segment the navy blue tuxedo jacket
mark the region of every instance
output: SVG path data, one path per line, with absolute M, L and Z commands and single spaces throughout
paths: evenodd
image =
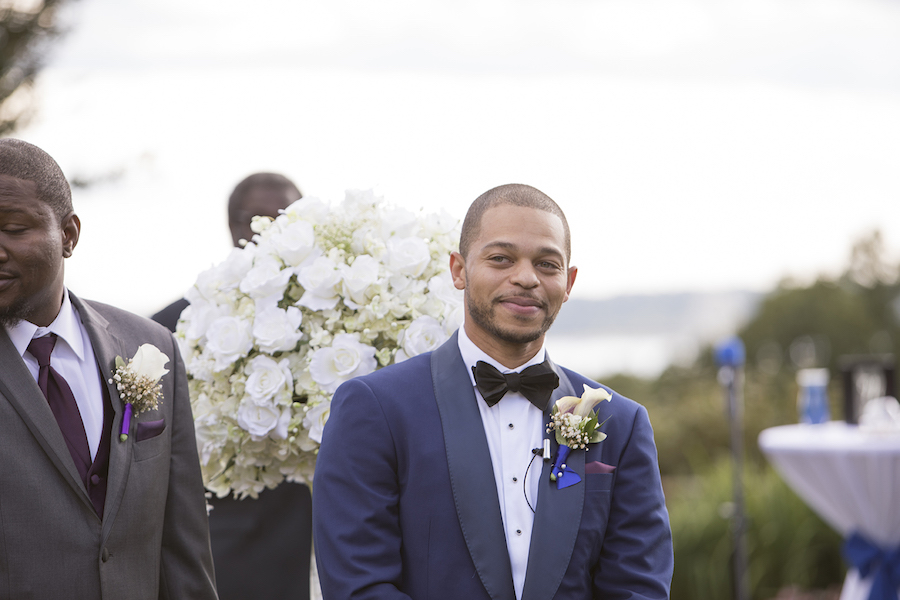
M 474 392 L 454 336 L 438 350 L 344 383 L 336 392 L 320 449 L 313 488 L 315 552 L 325 600 L 372 599 L 515 600 L 513 582 L 489 451 Z M 567 462 L 583 479 L 579 484 L 560 490 L 549 479 L 549 464 L 536 460 L 529 475 L 541 477 L 522 600 L 579 599 L 667 599 L 673 570 L 673 549 L 651 427 L 644 407 L 613 392 L 612 400 L 599 405 L 599 419 L 608 438 L 584 451 L 574 451 Z M 555 367 L 562 380 L 551 401 L 565 395 L 582 396 L 583 384 L 600 385 L 564 368 Z M 613 473 L 585 473 L 585 464 L 596 460 L 616 467 Z

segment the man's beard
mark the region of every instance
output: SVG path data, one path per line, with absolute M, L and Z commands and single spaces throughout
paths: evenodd
M 27 299 L 15 301 L 11 305 L 4 308 L 0 308 L 0 326 L 7 328 L 13 327 L 21 321 L 27 320 L 36 313 L 36 307 L 31 304 Z
M 555 319 L 557 312 L 552 313 L 548 310 L 544 319 L 540 326 L 533 331 L 517 332 L 505 330 L 495 323 L 495 309 L 496 301 L 492 301 L 491 305 L 485 306 L 477 303 L 470 296 L 465 297 L 468 315 L 476 325 L 487 332 L 493 337 L 504 342 L 516 344 L 528 344 L 541 338 L 550 328 Z

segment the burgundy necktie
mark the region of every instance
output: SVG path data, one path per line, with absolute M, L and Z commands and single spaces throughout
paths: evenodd
M 75 398 L 66 380 L 50 364 L 50 357 L 57 340 L 55 333 L 47 336 L 33 339 L 27 349 L 37 360 L 40 368 L 38 376 L 38 385 L 45 396 L 56 419 L 72 457 L 84 482 L 91 465 L 90 453 L 83 422 Z

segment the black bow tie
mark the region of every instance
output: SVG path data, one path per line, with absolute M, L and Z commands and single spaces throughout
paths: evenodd
M 559 378 L 550 366 L 548 361 L 528 367 L 519 373 L 513 373 L 503 374 L 493 366 L 483 361 L 478 361 L 472 369 L 476 381 L 476 385 L 488 406 L 493 406 L 504 396 L 507 391 L 518 392 L 527 398 L 530 402 L 543 411 L 547 406 L 552 393 L 559 385 Z

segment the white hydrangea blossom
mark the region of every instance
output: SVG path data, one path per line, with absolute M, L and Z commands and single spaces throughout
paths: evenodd
M 291 205 L 276 219 L 258 218 L 253 221 L 254 241 L 235 251 L 222 263 L 202 273 L 186 296 L 190 302 L 176 333 L 188 373 L 199 453 L 206 487 L 218 496 L 255 497 L 266 487 L 274 487 L 284 480 L 310 482 L 333 392 L 344 381 L 438 347 L 462 322 L 462 293 L 454 288 L 449 273 L 449 255 L 458 242 L 458 221 L 447 214 L 421 214 L 390 206 L 370 191 L 351 190 L 337 207 L 315 198 L 304 198 Z

